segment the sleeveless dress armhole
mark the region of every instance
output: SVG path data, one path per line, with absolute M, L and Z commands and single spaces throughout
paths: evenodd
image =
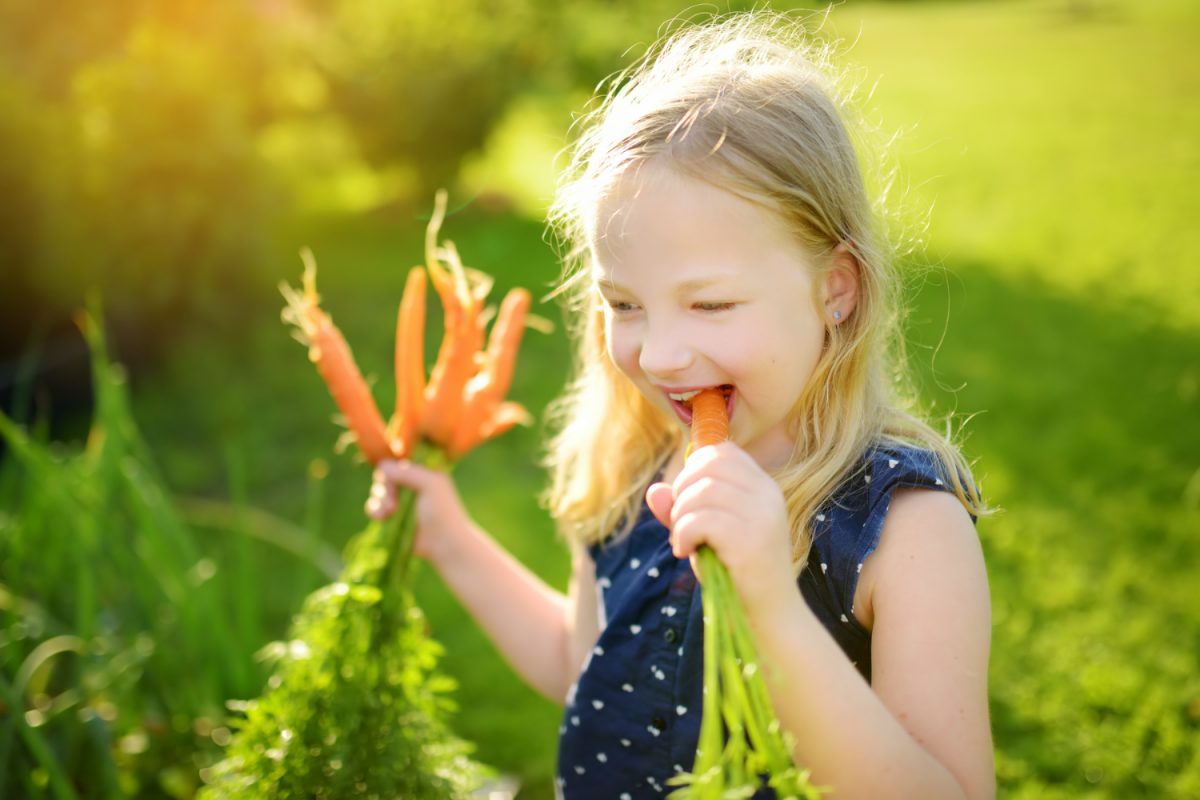
M 877 548 L 893 492 L 899 488 L 918 488 L 942 491 L 949 491 L 936 458 L 928 451 L 912 448 L 888 447 L 870 451 L 864 458 L 864 467 L 845 484 L 833 501 L 820 511 L 814 519 L 814 538 L 807 565 L 799 578 L 800 588 L 808 604 L 867 681 L 871 679 L 871 634 L 854 616 L 854 597 L 863 563 Z

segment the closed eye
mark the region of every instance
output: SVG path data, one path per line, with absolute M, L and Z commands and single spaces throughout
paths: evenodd
M 618 314 L 629 313 L 637 309 L 637 305 L 624 301 L 610 300 L 606 299 L 605 302 L 609 309 Z
M 699 310 L 709 312 L 717 312 L 732 309 L 737 304 L 732 302 L 701 302 L 693 305 Z

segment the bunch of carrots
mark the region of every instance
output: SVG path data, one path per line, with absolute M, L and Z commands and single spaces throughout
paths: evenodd
M 704 679 L 703 714 L 694 771 L 679 775 L 670 782 L 682 786 L 670 795 L 675 800 L 721 800 L 750 797 L 766 783 L 781 800 L 818 800 L 822 791 L 809 784 L 809 771 L 798 769 L 793 762 L 790 736 L 782 731 L 771 704 L 752 632 L 728 572 L 710 547 L 701 547 L 697 557 L 704 621 Z M 727 440 L 730 436 L 725 399 L 721 389 L 709 388 L 693 397 L 690 451 Z
M 438 248 L 435 239 L 444 216 L 445 193 L 439 193 L 435 213 L 427 229 L 426 246 L 428 273 L 444 307 L 445 335 L 426 386 L 424 360 L 426 270 L 416 266 L 410 270 L 400 306 L 395 355 L 397 391 L 395 412 L 386 425 L 341 333 L 320 306 L 315 287 L 316 268 L 310 252 L 304 250 L 303 294 L 284 283 L 280 288 L 289 303 L 283 319 L 296 325 L 296 336 L 309 346 L 309 355 L 328 386 L 362 455 L 373 465 L 386 458 L 414 457 L 421 441 L 441 450 L 446 460 L 455 461 L 480 444 L 530 417 L 519 403 L 501 402 L 509 387 L 531 300 L 528 290 L 513 288 L 501 305 L 485 351 L 482 347 L 488 315 L 484 303 L 493 283 L 489 275 L 464 267 L 451 241 Z
M 347 545 L 341 580 L 308 596 L 289 633 L 289 641 L 271 644 L 259 654 L 276 664 L 266 692 L 256 700 L 229 703 L 236 732 L 221 763 L 200 773 L 208 785 L 202 797 L 461 798 L 474 791 L 487 771 L 467 758 L 471 746 L 453 736 L 445 722 L 451 680 L 434 672 L 441 647 L 432 639 L 408 588 L 411 547 L 415 524 L 413 492 L 405 490 L 398 497 L 397 510 L 385 523 L 375 522 Z M 485 329 L 491 312 L 484 305 L 492 283 L 487 275 L 464 267 L 452 243 L 436 246 L 447 199 L 442 191 L 426 234 L 426 267 L 410 270 L 400 305 L 395 362 L 397 390 L 396 409 L 386 424 L 341 334 L 318 304 L 313 257 L 306 250 L 303 292 L 280 285 L 288 303 L 283 319 L 294 324 L 349 427 L 347 435 L 372 465 L 386 458 L 408 458 L 434 468 L 448 469 L 474 447 L 529 418 L 523 406 L 505 401 L 530 303 L 529 292 L 515 288 L 503 300 L 484 350 Z M 445 334 L 427 384 L 423 356 L 427 273 L 445 309 Z

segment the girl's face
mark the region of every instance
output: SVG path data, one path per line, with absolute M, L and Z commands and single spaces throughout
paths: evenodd
M 607 350 L 616 367 L 655 405 L 687 432 L 692 414 L 679 395 L 712 386 L 728 386 L 731 437 L 766 469 L 782 467 L 792 455 L 794 440 L 785 421 L 815 369 L 824 345 L 826 327 L 836 309 L 848 316 L 855 294 L 826 281 L 815 295 L 810 265 L 773 217 L 757 206 L 722 189 L 653 164 L 645 164 L 637 178 L 623 183 L 621 191 L 601 204 L 590 224 L 595 283 L 605 303 Z

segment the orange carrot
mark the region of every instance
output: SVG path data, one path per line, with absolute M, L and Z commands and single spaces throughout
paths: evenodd
M 517 353 L 525 328 L 525 320 L 532 301 L 530 292 L 522 288 L 514 288 L 508 292 L 502 304 L 490 337 L 484 370 L 490 377 L 492 383 L 498 387 L 498 394 L 503 395 L 511 382 Z
M 401 303 L 397 326 L 395 368 L 397 389 L 395 413 L 389 425 L 388 432 L 392 437 L 394 450 L 402 454 L 410 454 L 415 445 L 420 423 L 424 413 L 424 391 L 425 385 L 424 358 L 425 288 L 425 270 L 415 266 L 409 273 Z
M 463 310 L 458 302 L 457 296 L 444 269 L 434 261 L 429 268 L 429 275 L 442 302 L 444 322 L 444 334 L 434 366 L 431 373 L 425 397 L 430 401 L 439 394 L 438 389 L 445 379 L 445 373 L 456 359 L 458 331 L 461 327 L 461 319 Z
M 450 393 L 443 389 L 447 374 L 462 358 L 458 332 L 462 329 L 461 320 L 464 312 L 454 278 L 440 263 L 437 246 L 437 235 L 445 214 L 446 194 L 443 189 L 436 194 L 434 213 L 426 230 L 426 265 L 431 280 L 443 306 L 444 334 L 425 394 L 426 402 L 426 418 L 423 423 L 424 432 L 429 432 L 431 426 L 439 434 L 444 434 L 453 418 L 445 406 L 451 402 Z
M 284 317 L 298 326 L 309 349 L 309 355 L 329 389 L 351 432 L 361 453 L 372 464 L 394 455 L 381 414 L 343 336 L 320 306 L 315 287 L 316 264 L 306 248 L 301 254 L 305 264 L 303 295 L 284 283 L 279 286 L 289 301 L 290 316 Z
M 748 797 L 767 784 L 784 798 L 819 800 L 821 792 L 809 783 L 809 772 L 794 764 L 791 744 L 775 716 L 760 665 L 762 661 L 754 636 L 729 572 L 709 545 L 702 545 L 696 553 L 694 563 L 703 586 L 701 596 L 704 625 L 704 693 L 699 742 L 692 772 L 680 774 L 668 782 L 682 787 L 671 794 L 680 800 L 720 800 L 726 797 Z M 723 389 L 710 387 L 692 397 L 691 443 L 687 451 L 721 443 L 729 439 L 729 423 Z
M 439 192 L 433 217 L 427 230 L 426 253 L 430 274 L 445 308 L 445 334 L 425 394 L 426 404 L 422 430 L 430 441 L 451 449 L 463 403 L 466 384 L 479 370 L 480 365 L 477 359 L 483 340 L 483 327 L 479 318 L 488 281 L 477 285 L 475 291 L 453 245 L 447 241 L 443 250 L 436 249 L 436 234 L 445 212 L 445 192 Z M 449 271 L 439 263 L 442 256 L 450 266 Z
M 519 416 L 510 406 L 501 420 L 494 419 L 503 398 L 511 384 L 516 357 L 525 326 L 525 318 L 531 303 L 531 296 L 526 289 L 513 289 L 506 296 L 492 329 L 481 370 L 465 387 L 466 395 L 456 427 L 450 449 L 453 454 L 463 454 L 484 440 L 505 430 L 528 416 L 522 408 Z M 494 432 L 483 435 L 485 427 Z
M 457 324 L 452 328 L 448 317 L 442 346 L 425 394 L 426 404 L 423 426 L 424 432 L 432 442 L 445 445 L 451 441 L 461 409 L 465 385 L 477 370 L 476 355 L 479 349 L 478 343 L 482 338 L 474 308 L 464 308 L 458 316 Z
M 328 317 L 322 314 L 317 335 L 310 346 L 310 357 L 316 364 L 349 428 L 353 432 L 357 446 L 367 460 L 373 464 L 394 455 L 388 440 L 384 421 L 343 337 Z
M 490 276 L 464 266 L 451 242 L 438 249 L 436 236 L 445 213 L 445 192 L 438 193 L 435 211 L 426 233 L 427 268 L 414 267 L 407 277 L 397 323 L 395 365 L 397 388 L 395 412 L 386 426 L 342 336 L 320 308 L 315 288 L 315 264 L 307 249 L 302 254 L 305 264 L 303 293 L 283 283 L 280 287 L 289 303 L 283 317 L 301 329 L 296 336 L 310 346 L 310 354 L 334 396 L 362 453 L 373 465 L 384 458 L 411 456 L 421 436 L 455 460 L 477 445 L 531 418 L 520 404 L 501 402 L 512 381 L 514 364 L 531 300 L 528 291 L 514 288 L 504 300 L 485 351 L 482 346 L 488 317 L 482 310 L 493 282 Z M 433 284 L 443 303 L 445 331 L 436 362 L 427 385 L 423 368 L 426 278 Z
M 691 448 L 698 448 L 719 443 L 729 439 L 729 425 L 724 392 L 718 388 L 706 388 L 691 399 L 692 418 L 691 429 Z
M 505 402 L 498 406 L 480 428 L 478 442 L 485 441 L 500 435 L 518 424 L 525 425 L 532 424 L 532 417 L 522 404 L 514 402 Z M 470 447 L 475 447 L 474 443 Z

